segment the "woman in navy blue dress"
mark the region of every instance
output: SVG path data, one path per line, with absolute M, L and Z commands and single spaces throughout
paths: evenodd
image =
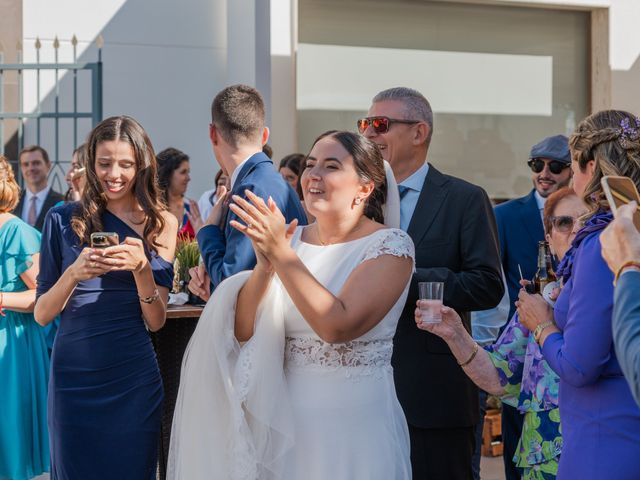
M 158 440 L 163 392 L 157 362 L 147 331 L 161 329 L 165 320 L 167 298 L 173 275 L 172 264 L 176 240 L 177 220 L 160 205 L 156 179 L 156 160 L 150 140 L 140 125 L 130 117 L 111 117 L 94 128 L 88 142 L 87 183 L 80 201 L 53 208 L 47 215 L 43 232 L 35 320 L 44 325 L 61 313 L 61 322 L 53 348 L 48 402 L 52 480 L 96 479 L 155 480 Z M 120 244 L 102 249 L 89 247 L 91 232 L 117 232 Z

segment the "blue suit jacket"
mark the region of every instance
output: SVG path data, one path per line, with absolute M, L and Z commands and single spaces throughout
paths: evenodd
M 625 272 L 620 278 L 615 289 L 612 322 L 614 346 L 620 367 L 624 374 L 636 402 L 640 405 L 640 276 L 640 272 Z
M 226 278 L 241 271 L 253 269 L 256 263 L 256 257 L 250 240 L 242 233 L 230 226 L 230 221 L 239 218 L 229 210 L 225 223 L 224 230 L 214 225 L 203 226 L 197 234 L 197 239 L 206 268 L 212 282 L 212 290 Z M 255 154 L 242 166 L 230 195 L 237 195 L 245 197 L 244 190 L 249 190 L 265 200 L 271 196 L 285 217 L 288 224 L 296 217 L 301 225 L 307 224 L 306 216 L 297 194 L 275 169 L 271 160 L 264 153 L 260 152 Z
M 514 303 L 517 299 L 520 288 L 520 275 L 518 269 L 518 263 L 521 267 L 524 279 L 532 280 L 537 268 L 537 242 L 544 240 L 544 229 L 533 189 L 529 195 L 506 202 L 495 207 L 495 213 L 498 231 L 501 259 L 507 283 L 510 300 L 509 320 L 513 315 L 516 309 Z

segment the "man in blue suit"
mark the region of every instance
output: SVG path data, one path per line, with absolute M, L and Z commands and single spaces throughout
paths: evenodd
M 519 264 L 524 278 L 531 280 L 535 274 L 537 267 L 537 243 L 544 240 L 544 231 L 542 216 L 545 200 L 550 194 L 569 184 L 571 177 L 571 161 L 567 136 L 555 135 L 544 139 L 531 148 L 528 164 L 532 172 L 533 190 L 527 195 L 498 205 L 495 210 L 499 238 L 501 259 L 510 301 L 508 320 L 513 316 L 520 286 Z M 521 477 L 512 460 L 521 434 L 522 424 L 522 415 L 514 408 L 503 404 L 502 426 L 505 472 L 507 480 L 516 480 Z
M 600 237 L 603 257 L 615 275 L 616 282 L 612 323 L 613 337 L 617 359 L 630 387 L 636 401 L 640 406 L 640 294 L 640 234 L 634 224 L 633 217 L 638 205 L 632 201 L 630 204 L 620 207 L 615 214 L 616 218 L 605 230 Z
M 209 298 L 211 290 L 216 288 L 224 279 L 240 271 L 252 269 L 256 263 L 256 257 L 250 240 L 242 233 L 231 227 L 229 222 L 234 219 L 239 220 L 233 212 L 223 213 L 222 204 L 234 195 L 245 196 L 245 191 L 249 190 L 266 200 L 271 196 L 289 223 L 296 217 L 301 226 L 307 223 L 306 216 L 296 193 L 275 169 L 271 160 L 262 150 L 268 139 L 269 131 L 265 124 L 265 109 L 262 97 L 256 89 L 243 85 L 235 85 L 223 89 L 213 100 L 211 111 L 212 120 L 209 130 L 210 138 L 215 156 L 224 172 L 230 177 L 231 191 L 222 195 L 212 210 L 204 225 L 197 233 L 197 239 L 206 270 L 206 276 L 201 267 L 191 271 L 192 280 L 189 285 L 190 290 L 205 300 Z

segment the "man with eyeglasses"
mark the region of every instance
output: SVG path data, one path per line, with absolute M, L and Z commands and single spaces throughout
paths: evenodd
M 366 117 L 358 120 L 358 128 L 361 133 L 379 146 L 383 156 L 391 165 L 398 183 L 401 200 L 401 226 L 413 239 L 416 250 L 416 271 L 413 277 L 406 305 L 396 331 L 392 361 L 397 394 L 408 423 L 411 441 L 411 460 L 414 480 L 468 480 L 472 477 L 471 460 L 474 448 L 474 428 L 478 421 L 478 391 L 460 367 L 445 342 L 435 335 L 417 328 L 414 319 L 418 291 L 417 284 L 424 281 L 444 282 L 444 304 L 457 310 L 469 331 L 469 312 L 496 307 L 504 292 L 500 269 L 496 227 L 492 207 L 486 192 L 477 186 L 441 173 L 426 160 L 433 129 L 433 116 L 430 104 L 420 92 L 399 86 L 376 94 Z
M 510 303 L 508 319 L 501 318 L 502 324 L 513 316 L 520 286 L 520 269 L 525 279 L 532 280 L 537 268 L 537 243 L 544 240 L 543 211 L 546 198 L 552 193 L 569 184 L 571 177 L 571 160 L 567 136 L 557 135 L 545 138 L 531 148 L 528 163 L 534 188 L 526 196 L 511 200 L 496 207 L 495 212 L 498 228 L 502 265 L 506 279 Z M 520 473 L 512 460 L 521 435 L 522 425 L 522 416 L 516 408 L 503 404 L 502 421 L 503 458 L 507 480 L 516 480 L 520 478 Z M 498 315 L 495 311 L 481 312 L 485 322 L 490 315 Z

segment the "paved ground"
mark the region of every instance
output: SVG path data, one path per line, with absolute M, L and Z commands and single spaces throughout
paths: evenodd
M 505 479 L 504 475 L 502 457 L 482 457 L 481 462 L 481 480 L 503 480 Z M 49 474 L 44 474 L 32 480 L 50 480 Z
M 503 462 L 502 456 L 496 457 L 484 457 L 484 455 L 481 459 L 481 480 L 505 480 Z

